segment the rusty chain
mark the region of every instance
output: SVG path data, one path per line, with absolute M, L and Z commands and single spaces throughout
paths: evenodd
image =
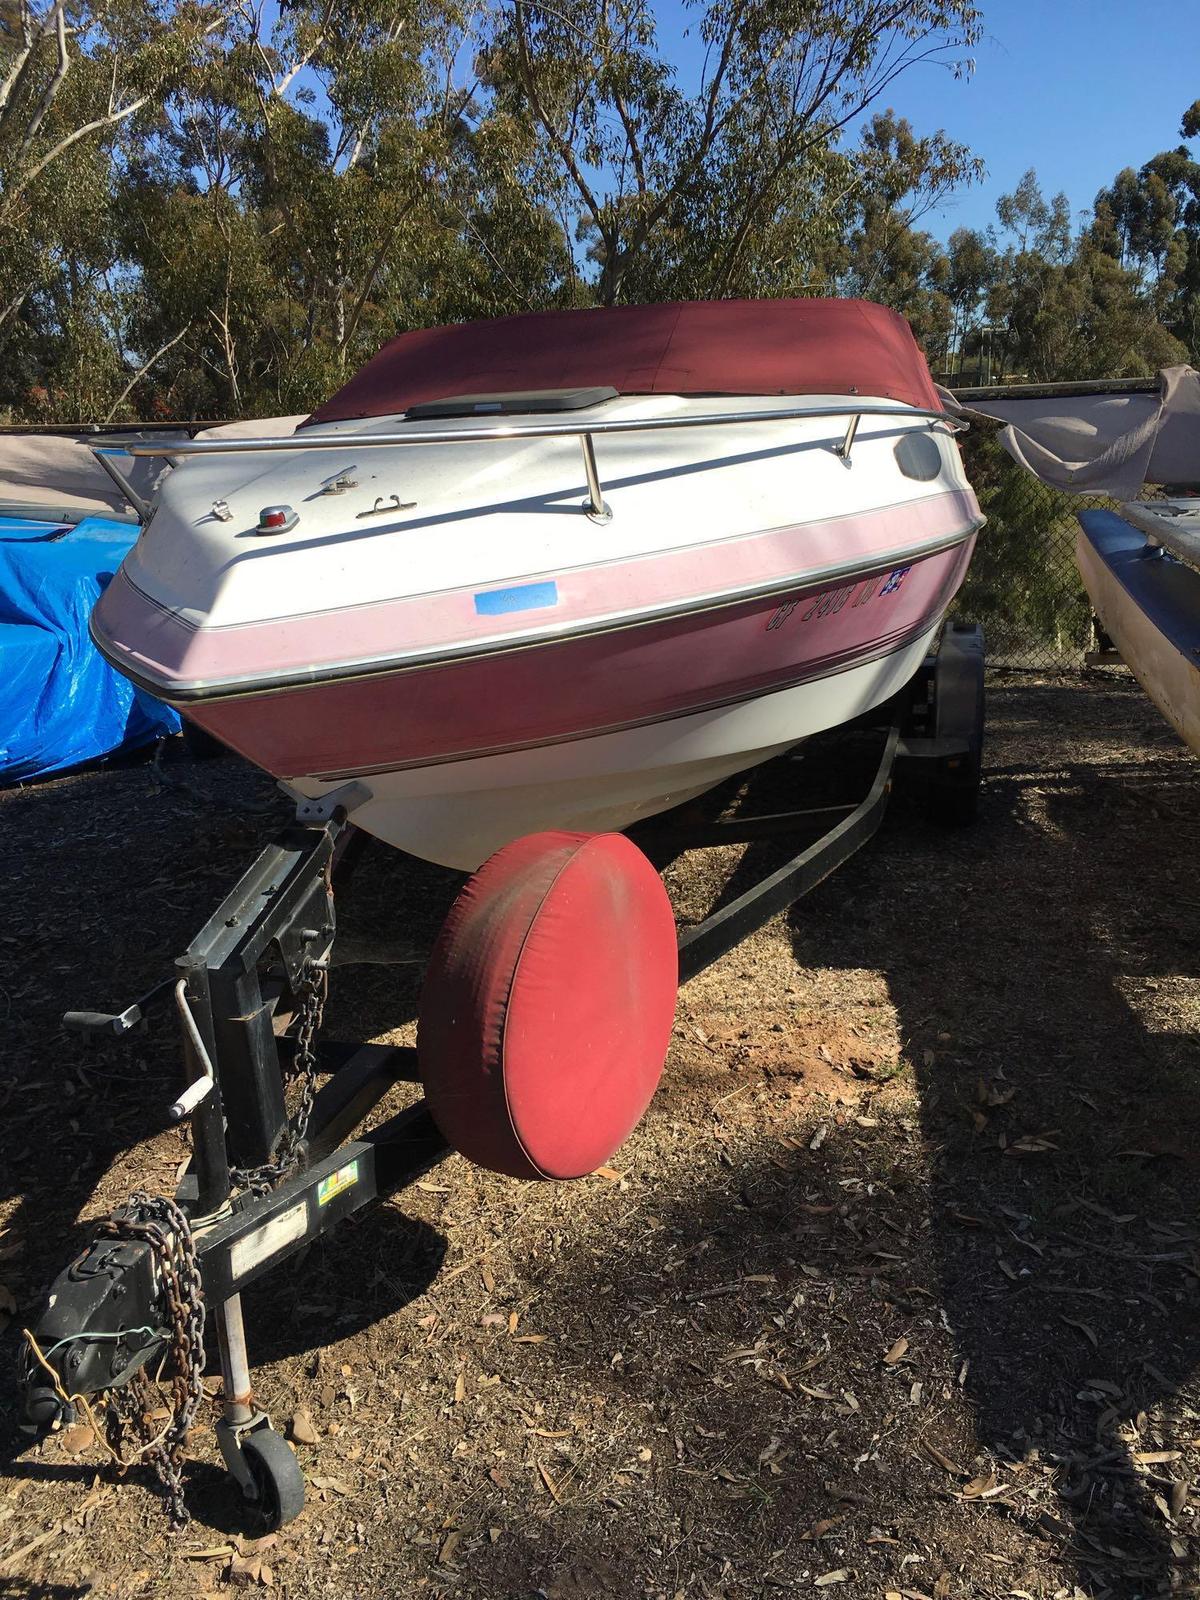
M 328 968 L 323 964 L 310 961 L 304 967 L 298 994 L 298 1019 L 290 1078 L 300 1082 L 300 1101 L 295 1114 L 290 1120 L 273 1159 L 254 1168 L 231 1168 L 230 1175 L 233 1185 L 247 1189 L 256 1196 L 267 1192 L 292 1171 L 299 1158 L 315 1100 L 317 1075 L 316 1038 L 322 1024 L 328 992 Z
M 163 1487 L 172 1531 L 181 1531 L 191 1521 L 184 1503 L 182 1469 L 185 1442 L 203 1395 L 205 1302 L 189 1219 L 174 1201 L 137 1190 L 120 1212 L 99 1222 L 96 1236 L 143 1241 L 152 1249 L 169 1332 L 168 1349 L 172 1403 L 167 1424 L 155 1434 L 151 1419 L 157 1397 L 143 1366 L 123 1388 L 109 1392 L 106 1425 L 108 1446 L 121 1473 L 144 1461 L 152 1465 Z M 265 1193 L 292 1170 L 300 1156 L 315 1100 L 317 1071 L 315 1044 L 322 1023 L 328 990 L 328 970 L 323 964 L 307 963 L 298 992 L 296 1044 L 290 1077 L 300 1082 L 300 1099 L 273 1159 L 255 1169 L 231 1169 L 231 1182 L 256 1194 Z M 131 1432 L 139 1442 L 129 1455 L 125 1453 L 126 1438 Z
M 109 1392 L 107 1415 L 108 1444 L 122 1472 L 143 1461 L 151 1463 L 163 1487 L 172 1531 L 182 1531 L 190 1520 L 183 1498 L 182 1468 L 186 1439 L 203 1396 L 205 1306 L 202 1284 L 189 1219 L 173 1200 L 138 1190 L 120 1211 L 97 1224 L 97 1236 L 145 1242 L 152 1251 L 169 1330 L 168 1353 L 172 1399 L 168 1424 L 155 1434 L 150 1418 L 156 1396 L 143 1366 L 124 1388 Z M 127 1429 L 140 1441 L 129 1457 L 123 1453 Z

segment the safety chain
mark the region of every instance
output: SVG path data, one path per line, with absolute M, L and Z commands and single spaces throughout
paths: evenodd
M 123 1471 L 145 1460 L 152 1465 L 164 1489 L 172 1531 L 182 1531 L 190 1520 L 183 1498 L 182 1467 L 185 1441 L 203 1396 L 205 1306 L 202 1283 L 188 1218 L 173 1200 L 137 1190 L 121 1211 L 97 1224 L 97 1236 L 145 1242 L 154 1254 L 160 1293 L 164 1301 L 169 1330 L 172 1402 L 169 1423 L 156 1434 L 150 1419 L 157 1398 L 143 1366 L 123 1388 L 109 1392 L 107 1412 L 108 1444 Z M 123 1452 L 127 1425 L 140 1441 L 129 1458 Z
M 235 1186 L 248 1189 L 254 1196 L 265 1194 L 291 1172 L 297 1161 L 306 1135 L 315 1099 L 317 1076 L 316 1037 L 321 1027 L 328 993 L 328 970 L 325 965 L 309 961 L 304 967 L 297 994 L 297 1024 L 294 1053 L 289 1078 L 300 1082 L 301 1092 L 299 1105 L 283 1134 L 276 1154 L 272 1160 L 254 1168 L 231 1168 L 230 1179 Z

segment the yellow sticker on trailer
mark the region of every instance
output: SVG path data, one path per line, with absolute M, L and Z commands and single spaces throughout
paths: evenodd
M 318 1205 L 323 1206 L 339 1194 L 352 1187 L 358 1182 L 359 1175 L 357 1158 L 320 1181 L 318 1188 Z

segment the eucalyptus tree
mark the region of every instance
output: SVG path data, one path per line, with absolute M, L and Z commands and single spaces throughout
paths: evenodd
M 130 287 L 114 244 L 113 178 L 141 143 L 151 136 L 170 92 L 218 42 L 228 16 L 224 5 L 197 0 L 181 5 L 159 0 L 6 0 L 0 11 L 0 369 L 0 398 L 11 400 L 29 387 L 43 409 L 93 411 L 137 357 L 124 346 L 124 309 Z
M 176 92 L 156 155 L 163 167 L 151 182 L 136 173 L 125 212 L 127 249 L 144 289 L 140 343 L 155 346 L 190 314 L 191 328 L 174 354 L 174 393 L 185 407 L 222 411 L 306 409 L 398 330 L 434 321 L 524 309 L 561 293 L 571 265 L 570 253 L 530 165 L 543 159 L 526 126 L 480 105 L 474 17 L 438 0 L 298 0 L 277 15 L 244 0 L 229 20 L 224 51 Z
M 778 247 L 780 223 L 803 216 L 810 239 L 820 234 L 820 201 L 838 195 L 839 180 L 827 189 L 829 155 L 844 130 L 910 69 L 936 64 L 961 75 L 972 68 L 968 53 L 979 34 L 979 14 L 969 0 L 720 0 L 686 5 L 704 59 L 695 83 L 684 82 L 659 45 L 655 14 L 648 0 L 511 0 L 498 15 L 489 54 L 490 76 L 504 105 L 532 120 L 558 168 L 559 203 L 590 246 L 597 269 L 595 293 L 603 305 L 644 294 L 660 277 L 647 266 L 666 257 L 693 292 L 725 296 L 760 274 L 764 251 Z
M 1138 274 L 1104 249 L 1091 228 L 1071 238 L 1065 196 L 1046 203 L 1033 171 L 1026 173 L 1012 195 L 1000 197 L 996 212 L 1009 237 L 1000 236 L 1001 255 L 985 302 L 1001 373 L 1037 381 L 1141 375 L 1186 358 L 1184 347 L 1159 320 L 1152 297 L 1147 294 Z
M 1200 137 L 1200 99 L 1185 111 L 1180 124 L 1181 145 L 1153 156 L 1139 169 L 1126 168 L 1097 196 L 1091 237 L 1097 247 L 1137 274 L 1147 288 L 1160 319 L 1188 348 L 1192 362 L 1200 362 L 1200 162 L 1187 145 Z
M 931 363 L 940 369 L 946 366 L 955 329 L 955 310 L 951 296 L 952 263 L 942 245 L 917 225 L 958 187 L 983 178 L 983 163 L 942 131 L 918 137 L 909 122 L 889 111 L 875 115 L 866 125 L 852 163 L 856 179 L 852 192 L 853 213 L 846 243 L 846 265 L 840 281 L 843 291 L 884 303 L 906 314 Z

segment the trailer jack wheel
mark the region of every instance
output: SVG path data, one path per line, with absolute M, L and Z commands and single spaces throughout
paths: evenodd
M 231 1473 L 241 1486 L 246 1500 L 252 1507 L 257 1530 L 263 1533 L 275 1531 L 293 1521 L 303 1508 L 305 1497 L 303 1472 L 294 1452 L 284 1438 L 265 1421 L 247 1429 L 234 1429 L 227 1424 L 218 1426 L 219 1443 Z

